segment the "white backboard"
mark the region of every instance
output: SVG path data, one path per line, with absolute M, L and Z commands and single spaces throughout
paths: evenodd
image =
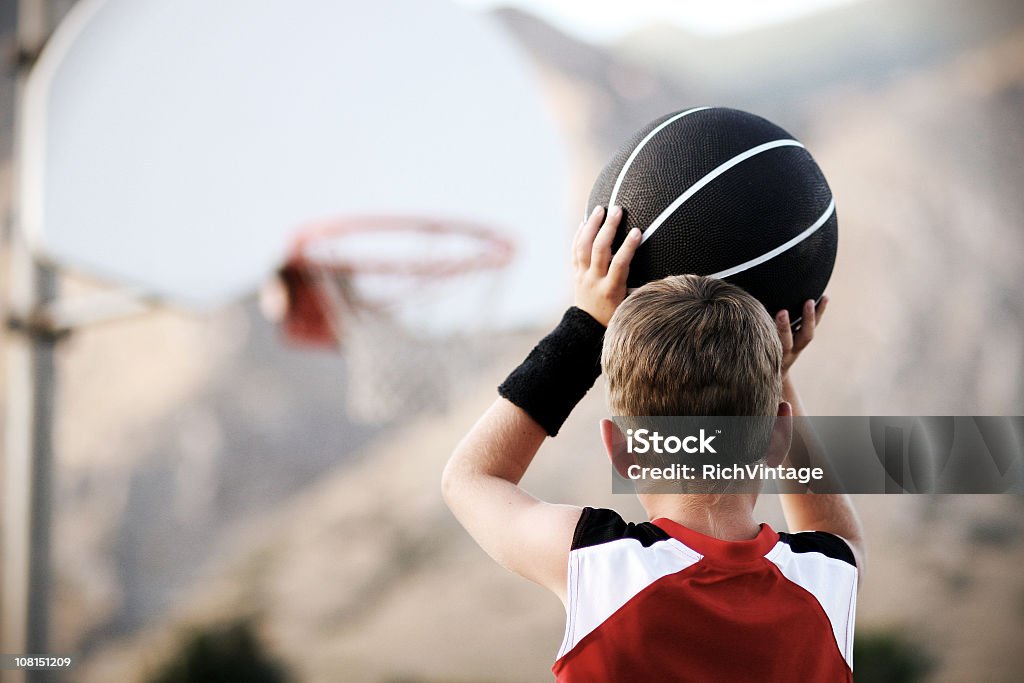
M 405 213 L 464 219 L 490 225 L 514 237 L 518 250 L 505 284 L 523 293 L 505 299 L 502 317 L 509 325 L 526 324 L 558 307 L 566 280 L 566 164 L 563 148 L 527 59 L 486 16 L 441 0 L 81 0 L 55 33 L 28 80 L 23 121 L 23 224 L 39 254 L 59 264 L 187 306 L 207 309 L 252 293 L 285 257 L 293 229 L 321 218 L 348 214 Z

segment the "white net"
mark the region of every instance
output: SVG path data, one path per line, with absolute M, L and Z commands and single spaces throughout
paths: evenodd
M 332 298 L 331 304 L 346 367 L 346 412 L 353 420 L 373 424 L 387 422 L 400 416 L 443 409 L 447 402 L 447 389 L 450 385 L 452 368 L 436 342 L 422 337 L 407 329 L 388 308 L 369 306 L 355 298 L 352 283 L 334 272 L 323 279 L 323 290 Z

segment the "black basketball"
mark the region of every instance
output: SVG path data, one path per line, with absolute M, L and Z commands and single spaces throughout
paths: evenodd
M 739 285 L 761 301 L 772 314 L 787 308 L 795 325 L 800 320 L 803 301 L 820 298 L 832 273 L 837 247 L 837 218 L 832 194 L 822 172 L 808 151 L 784 129 L 756 115 L 728 108 L 704 107 L 667 114 L 644 127 L 619 149 L 600 174 L 590 194 L 586 216 L 597 206 L 621 205 L 625 214 L 613 247 L 617 248 L 632 227 L 643 230 L 643 241 L 631 264 L 628 284 L 632 288 L 670 275 L 697 274 L 718 277 Z

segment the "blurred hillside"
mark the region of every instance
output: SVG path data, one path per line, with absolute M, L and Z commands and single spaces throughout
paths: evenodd
M 864 0 L 793 20 L 784 26 L 775 26 L 714 38 L 688 33 L 671 26 L 652 26 L 624 38 L 616 48 L 623 54 L 665 74 L 711 101 L 724 94 L 739 105 L 786 107 L 787 102 L 796 114 L 806 99 L 824 86 L 835 87 L 845 84 L 876 85 L 911 70 L 933 67 L 953 54 L 980 48 L 1011 36 L 1024 19 L 1024 6 L 1013 0 L 982 0 L 968 4 L 954 0 Z
M 495 567 L 458 527 L 441 504 L 437 482 L 448 451 L 493 397 L 493 388 L 542 332 L 485 341 L 491 357 L 467 362 L 467 375 L 445 413 L 425 407 L 406 421 L 374 428 L 355 424 L 343 414 L 346 368 L 340 359 L 285 350 L 251 301 L 201 319 L 168 310 L 81 331 L 63 345 L 60 360 L 56 545 L 56 649 L 82 654 L 76 681 L 137 680 L 172 648 L 181 628 L 249 613 L 259 619 L 267 641 L 305 681 L 543 681 L 561 636 L 562 612 L 556 599 Z M 534 59 L 573 151 L 575 200 L 582 208 L 589 185 L 609 153 L 638 126 L 667 111 L 706 103 L 747 108 L 777 121 L 806 143 L 827 174 L 838 202 L 841 241 L 829 316 L 797 374 L 809 406 L 817 414 L 1021 414 L 1024 409 L 1024 230 L 1024 129 L 1024 4 L 1009 1 L 869 0 L 748 34 L 702 39 L 665 26 L 649 28 L 612 47 L 588 45 L 523 12 L 503 10 L 494 14 Z M 938 663 L 934 681 L 1017 680 L 1024 664 L 1019 642 L 1024 629 L 1024 507 L 1015 497 L 865 497 L 860 502 L 871 544 L 871 566 L 857 614 L 860 632 L 893 627 L 927 645 Z M 595 425 L 604 412 L 600 387 L 587 398 L 559 438 L 546 444 L 525 486 L 540 495 L 573 503 L 612 506 L 639 519 L 635 501 L 611 496 Z M 89 292 L 96 284 L 67 278 L 68 293 Z M 782 526 L 776 503 L 764 500 L 765 519 Z M 0 102 L 9 108 L 9 83 Z

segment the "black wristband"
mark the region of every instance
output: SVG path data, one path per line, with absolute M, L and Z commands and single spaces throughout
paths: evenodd
M 558 326 L 538 343 L 523 362 L 505 380 L 498 388 L 499 394 L 525 411 L 551 436 L 555 436 L 573 409 L 591 387 L 601 373 L 600 360 L 605 326 L 574 305 L 567 310 Z

